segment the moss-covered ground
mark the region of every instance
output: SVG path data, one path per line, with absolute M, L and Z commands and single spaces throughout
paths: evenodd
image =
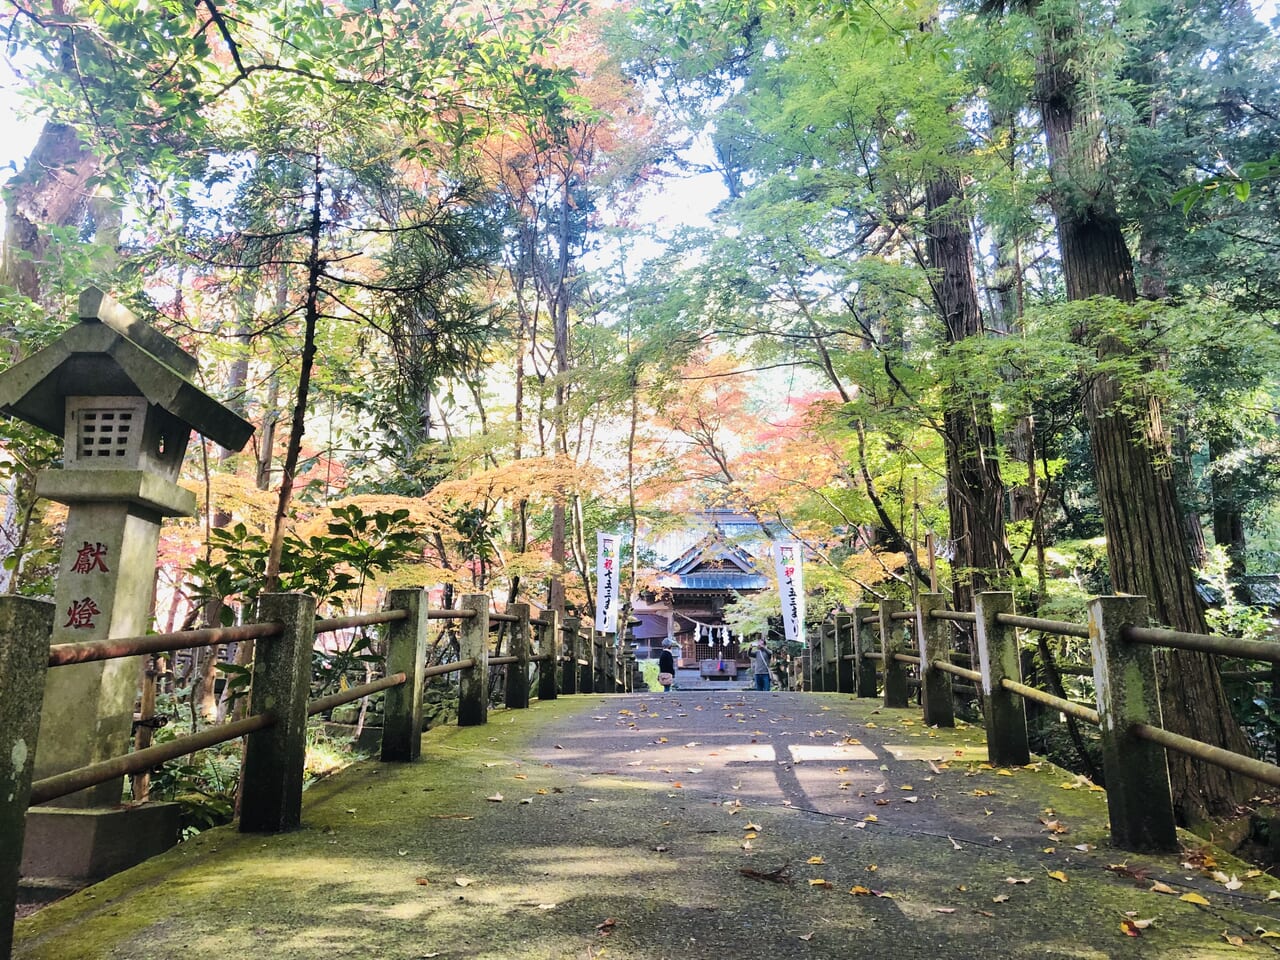
M 925 729 L 916 710 L 889 710 L 839 694 L 673 693 L 563 698 L 522 711 L 495 711 L 485 727 L 434 729 L 424 736 L 422 761 L 400 767 L 365 761 L 306 791 L 303 829 L 281 836 L 239 835 L 233 827 L 209 831 L 152 861 L 57 903 L 18 923 L 16 956 L 28 960 L 165 960 L 312 958 L 720 958 L 972 957 L 1195 958 L 1265 956 L 1280 953 L 1279 882 L 1194 843 L 1179 856 L 1134 857 L 1108 847 L 1105 794 L 1047 762 L 1005 771 L 988 766 L 980 728 Z

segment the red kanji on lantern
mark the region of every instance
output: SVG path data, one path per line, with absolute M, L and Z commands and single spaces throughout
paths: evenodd
M 100 542 L 90 543 L 85 541 L 82 546 L 77 552 L 77 557 L 72 568 L 72 572 L 84 574 L 99 570 L 103 572 L 109 572 L 104 559 L 108 551 L 107 546 Z
M 86 596 L 84 599 L 73 601 L 67 610 L 68 620 L 64 626 L 74 629 L 92 629 L 96 626 L 92 618 L 103 613 L 92 599 Z

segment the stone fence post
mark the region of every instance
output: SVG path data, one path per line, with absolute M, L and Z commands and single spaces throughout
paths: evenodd
M 852 614 L 845 612 L 837 614 L 835 620 L 835 631 L 836 635 L 835 654 L 837 658 L 836 671 L 836 686 L 839 691 L 845 693 L 854 693 L 854 678 L 855 628 Z
M 474 667 L 461 671 L 459 685 L 458 724 L 462 726 L 482 725 L 487 722 L 488 690 L 489 626 L 489 611 L 490 599 L 487 594 L 465 594 L 460 599 L 460 609 L 473 611 L 474 616 L 461 621 L 459 657 L 464 660 L 471 659 L 475 663 Z
M 247 735 L 241 774 L 240 832 L 275 833 L 294 829 L 300 825 L 306 747 L 307 705 L 310 689 L 316 598 L 298 593 L 262 594 L 257 603 L 256 618 L 258 622 L 280 622 L 284 629 L 279 636 L 261 639 L 255 643 L 249 714 L 273 713 L 277 720 L 272 726 Z
M 581 692 L 579 683 L 581 676 L 578 661 L 582 654 L 581 636 L 579 632 L 580 619 L 576 617 L 564 617 L 562 628 L 564 636 L 565 661 L 563 665 L 563 680 L 562 689 L 565 694 L 575 694 Z
M 881 649 L 883 653 L 884 683 L 883 702 L 885 707 L 905 708 L 908 704 L 909 694 L 906 665 L 894 659 L 895 653 L 904 653 L 906 648 L 898 622 L 892 619 L 893 614 L 901 612 L 905 609 L 904 601 L 887 598 L 881 601 L 880 610 Z
M 512 624 L 511 645 L 511 653 L 519 659 L 517 663 L 508 665 L 506 680 L 505 705 L 509 708 L 520 709 L 529 707 L 530 693 L 529 659 L 530 655 L 530 606 L 524 603 L 511 603 L 506 611 L 516 617 L 518 621 Z
M 588 620 L 586 624 L 579 643 L 579 648 L 586 663 L 581 666 L 579 682 L 579 693 L 590 693 L 597 692 L 596 681 L 597 648 L 594 622 Z
M 945 595 L 938 593 L 921 593 L 917 603 L 917 630 L 919 653 L 921 660 L 920 676 L 924 721 L 928 726 L 951 727 L 955 726 L 952 675 L 931 666 L 933 660 L 948 662 L 951 628 L 949 622 L 930 618 L 930 611 L 946 609 Z
M 1147 598 L 1135 596 L 1108 596 L 1091 599 L 1088 609 L 1095 682 L 1112 843 L 1123 849 L 1139 852 L 1172 852 L 1178 849 L 1167 760 L 1163 746 L 1135 737 L 1130 730 L 1135 722 L 1163 727 L 1155 670 L 1154 651 L 1149 645 L 1126 643 L 1121 634 L 1126 625 L 1147 626 Z
M 12 596 L 2 596 L 0 600 L 0 957 L 10 957 L 20 869 L 25 839 L 25 820 L 31 789 L 53 622 L 54 604 Z
M 540 700 L 553 700 L 557 698 L 560 666 L 558 658 L 560 654 L 560 620 L 557 612 L 553 610 L 544 610 L 541 617 L 548 625 L 538 627 L 538 654 L 552 658 L 541 661 L 539 667 L 539 685 L 538 696 Z
M 1030 761 L 1024 699 L 1001 686 L 1004 678 L 1021 683 L 1021 663 L 1015 627 L 998 623 L 998 614 L 1014 612 L 1014 601 L 1012 592 L 982 592 L 975 597 L 976 637 L 978 648 L 989 763 L 999 766 L 1022 766 Z
M 875 626 L 863 623 L 864 618 L 875 615 L 875 608 L 868 605 L 859 605 L 854 608 L 853 620 L 855 655 L 855 696 L 862 698 L 875 698 L 877 691 L 877 677 L 876 661 L 866 655 L 875 652 Z
M 410 762 L 419 758 L 422 731 L 423 672 L 425 667 L 428 622 L 425 592 L 420 588 L 390 590 L 387 600 L 388 609 L 408 611 L 405 619 L 389 623 L 385 670 L 387 675 L 405 673 L 405 684 L 385 690 L 381 760 L 385 762 Z

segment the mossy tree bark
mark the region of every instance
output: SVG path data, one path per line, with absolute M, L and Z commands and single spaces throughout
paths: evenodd
M 945 392 L 943 422 L 947 472 L 947 496 L 952 538 L 956 544 L 955 608 L 971 610 L 973 594 L 989 588 L 993 579 L 1009 569 L 1011 560 L 1005 537 L 1004 504 L 1005 497 L 989 398 L 954 376 Z M 948 345 L 954 346 L 983 333 L 972 247 L 961 186 L 950 172 L 940 171 L 926 187 L 926 251 L 932 275 L 934 306 L 944 325 Z
M 1084 404 L 1114 590 L 1148 597 L 1153 617 L 1174 629 L 1205 633 L 1207 624 L 1195 589 L 1186 534 L 1170 468 L 1169 447 L 1158 400 L 1100 370 L 1085 385 Z M 1106 168 L 1100 116 L 1090 108 L 1083 78 L 1077 72 L 1084 42 L 1078 11 L 1044 16 L 1042 44 L 1037 66 L 1036 93 L 1049 152 L 1053 205 L 1068 299 L 1077 301 L 1102 296 L 1132 304 L 1137 298 L 1133 267 Z M 1157 659 L 1165 727 L 1175 732 L 1244 753 L 1248 750 L 1244 735 L 1233 719 L 1213 660 L 1206 654 L 1167 650 Z M 1248 784 L 1220 769 L 1169 753 L 1175 807 L 1184 823 L 1230 812 Z M 1120 340 L 1084 323 L 1074 332 L 1078 340 L 1095 345 L 1100 360 L 1113 359 L 1129 350 Z

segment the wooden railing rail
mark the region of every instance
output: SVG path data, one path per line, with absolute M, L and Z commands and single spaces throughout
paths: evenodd
M 1171 750 L 1267 784 L 1280 786 L 1280 766 L 1169 732 L 1159 725 L 1160 709 L 1152 646 L 1172 647 L 1280 666 L 1280 643 L 1190 633 L 1147 626 L 1146 600 L 1140 597 L 1099 597 L 1091 600 L 1086 624 L 1018 615 L 1010 593 L 988 592 L 977 595 L 973 612 L 946 610 L 939 594 L 922 594 L 910 611 L 899 600 L 884 600 L 877 610 L 860 606 L 851 613 L 839 613 L 813 633 L 810 687 L 817 691 L 851 692 L 862 698 L 877 695 L 877 664 L 886 706 L 906 707 L 909 687 L 918 686 L 927 724 L 952 725 L 953 677 L 973 681 L 981 698 L 991 764 L 1023 765 L 1029 760 L 1024 701 L 1029 700 L 1098 727 L 1101 738 L 1113 843 L 1133 851 L 1169 851 L 1177 849 L 1166 750 Z M 1018 631 L 1033 631 L 1090 640 L 1093 667 L 1062 667 L 1059 672 L 1093 676 L 1097 708 L 1022 683 Z M 978 670 L 956 665 L 951 660 L 968 658 L 949 648 L 948 623 L 973 624 L 978 654 Z M 1239 672 L 1239 680 L 1276 678 L 1280 672 L 1275 669 Z M 920 678 L 907 678 L 907 667 L 918 669 Z

